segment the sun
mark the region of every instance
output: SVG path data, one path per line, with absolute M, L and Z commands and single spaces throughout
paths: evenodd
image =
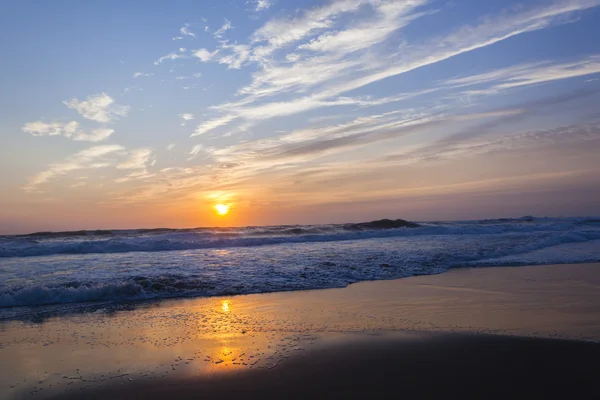
M 214 205 L 214 207 L 215 211 L 216 209 L 217 214 L 222 215 L 222 216 L 228 214 L 230 210 L 230 206 L 229 205 L 221 204 L 218 204 Z

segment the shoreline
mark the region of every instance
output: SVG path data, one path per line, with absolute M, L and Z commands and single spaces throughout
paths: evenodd
M 115 311 L 101 310 L 86 314 L 69 314 L 36 322 L 8 321 L 0 322 L 0 356 L 13 368 L 0 377 L 0 398 L 28 397 L 43 398 L 72 393 L 88 393 L 139 384 L 168 383 L 242 374 L 259 370 L 274 373 L 298 359 L 308 359 L 337 346 L 348 347 L 339 354 L 345 354 L 359 342 L 370 348 L 396 334 L 395 340 L 412 340 L 419 343 L 438 336 L 442 342 L 454 343 L 455 337 L 465 338 L 465 349 L 482 338 L 520 348 L 519 340 L 536 340 L 562 339 L 543 346 L 549 351 L 559 342 L 596 347 L 600 341 L 600 264 L 587 264 L 530 266 L 514 268 L 496 267 L 453 269 L 441 274 L 417 276 L 402 279 L 359 282 L 342 288 L 256 294 L 224 297 L 161 300 L 140 304 L 133 308 Z M 383 350 L 378 350 L 382 360 L 387 359 Z M 578 355 L 585 362 L 585 351 Z M 514 357 L 521 357 L 515 349 Z
M 236 298 L 248 296 L 254 296 L 326 291 L 333 290 L 342 290 L 353 286 L 367 283 L 397 281 L 433 276 L 444 275 L 455 271 L 466 270 L 518 268 L 549 267 L 589 265 L 600 265 L 600 261 L 596 262 L 569 262 L 554 264 L 508 264 L 504 265 L 464 266 L 453 267 L 438 273 L 418 275 L 396 278 L 384 278 L 352 282 L 343 287 L 305 288 L 269 292 L 241 293 L 223 295 L 197 296 L 192 294 L 181 296 L 117 300 L 99 300 L 86 302 L 56 303 L 38 306 L 22 306 L 8 307 L 4 309 L 23 308 L 34 309 L 29 313 L 16 316 L 0 318 L 0 325 L 18 321 L 29 323 L 40 323 L 47 319 L 66 317 L 97 312 L 98 310 L 111 312 L 132 311 L 136 309 L 159 304 L 165 304 L 181 302 L 208 300 L 216 298 Z

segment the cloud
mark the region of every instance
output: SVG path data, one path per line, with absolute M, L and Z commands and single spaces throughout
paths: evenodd
M 223 25 L 216 31 L 212 35 L 216 38 L 222 38 L 222 35 L 229 30 L 233 29 L 233 27 L 230 21 L 226 19 Z
M 194 73 L 193 75 L 189 76 L 179 76 L 175 77 L 176 80 L 180 80 L 195 79 L 202 77 L 202 74 L 200 73 Z
M 281 18 L 269 21 L 255 32 L 252 37 L 252 43 L 259 44 L 258 55 L 263 57 L 271 54 L 275 51 L 290 44 L 301 40 L 315 31 L 320 31 L 330 27 L 335 23 L 337 18 L 344 14 L 355 12 L 363 6 L 367 4 L 373 4 L 377 1 L 357 0 L 340 0 L 328 4 L 322 7 L 317 7 L 304 11 L 300 17 L 290 18 Z
M 347 53 L 356 51 L 373 46 L 383 41 L 387 38 L 394 32 L 406 25 L 413 20 L 422 17 L 428 13 L 412 13 L 415 9 L 425 4 L 427 0 L 413 0 L 400 3 L 381 3 L 375 10 L 377 14 L 375 18 L 361 22 L 345 30 L 331 31 L 325 33 L 298 47 L 299 50 L 309 50 L 315 52 L 324 52 Z
M 155 74 L 153 73 L 148 73 L 136 72 L 133 74 L 133 78 L 144 77 L 152 76 Z
M 207 147 L 201 144 L 198 144 L 193 146 L 188 154 L 191 156 L 186 160 L 190 161 L 197 157 L 199 155 L 203 153 L 205 155 L 203 159 L 205 160 L 211 157 L 213 153 L 216 150 L 212 147 Z
M 401 115 L 395 116 L 391 113 L 367 118 L 358 118 L 348 123 L 311 130 L 296 131 L 277 139 L 268 139 L 245 143 L 222 149 L 217 149 L 212 153 L 218 161 L 228 163 L 251 162 L 258 167 L 309 161 L 327 155 L 381 141 L 393 139 L 418 132 L 423 132 L 462 119 L 469 118 L 476 119 L 489 117 L 485 114 L 470 114 L 457 116 L 435 115 Z
M 487 154 L 494 152 L 512 152 L 520 149 L 539 148 L 546 146 L 564 146 L 569 143 L 578 143 L 596 140 L 600 140 L 600 123 L 577 124 L 542 130 L 537 130 L 516 134 L 510 134 L 484 140 L 466 140 L 440 143 L 403 153 L 384 156 L 377 161 L 390 162 L 405 165 L 419 162 L 464 157 L 470 157 Z
M 168 60 L 173 60 L 185 58 L 187 57 L 183 55 L 178 53 L 173 52 L 161 57 L 153 63 L 156 65 L 159 65 L 165 61 Z
M 181 113 L 183 114 L 179 114 L 179 116 L 181 120 L 181 126 L 185 126 L 186 122 L 194 119 L 194 115 L 190 113 Z
M 411 157 L 415 157 L 419 159 L 431 159 L 436 158 L 441 154 L 456 152 L 473 141 L 478 146 L 481 140 L 491 133 L 496 128 L 526 119 L 547 110 L 550 107 L 567 103 L 571 101 L 589 96 L 595 93 L 595 91 L 589 90 L 580 90 L 565 94 L 537 100 L 515 106 L 514 108 L 502 109 L 482 114 L 487 118 L 492 117 L 488 121 L 466 128 L 462 129 L 455 133 L 446 136 L 411 153 Z
M 249 46 L 236 44 L 231 45 L 227 44 L 223 44 L 221 47 L 221 50 L 229 50 L 232 54 L 225 55 L 219 58 L 218 62 L 221 64 L 226 64 L 231 69 L 240 69 L 250 58 L 251 54 L 251 50 Z
M 152 149 L 146 148 L 139 148 L 141 149 L 136 149 L 130 152 L 128 159 L 124 161 L 117 165 L 117 169 L 146 169 L 147 165 L 151 162 L 152 158 L 151 157 L 153 152 Z
M 125 147 L 118 145 L 102 145 L 88 148 L 83 150 L 68 157 L 61 163 L 51 164 L 47 170 L 40 173 L 31 178 L 24 189 L 29 192 L 35 191 L 37 186 L 45 183 L 57 177 L 79 169 L 100 168 L 106 167 L 112 165 L 112 160 L 107 158 L 112 155 L 124 153 Z
M 542 29 L 569 21 L 566 17 L 577 11 L 598 5 L 599 0 L 574 0 L 505 10 L 498 17 L 482 19 L 474 25 L 461 28 L 410 46 L 404 43 L 390 42 L 392 35 L 417 19 L 430 15 L 433 11 L 421 11 L 427 0 L 415 0 L 400 2 L 347 0 L 335 2 L 303 12 L 298 18 L 270 20 L 254 33 L 250 44 L 237 44 L 222 43 L 218 61 L 232 69 L 239 69 L 250 63 L 256 62 L 260 68 L 252 76 L 252 82 L 238 91 L 239 100 L 211 107 L 223 114 L 200 127 L 198 135 L 237 119 L 243 124 L 300 113 L 320 108 L 343 105 L 374 106 L 433 92 L 441 88 L 436 88 L 379 99 L 350 98 L 344 94 L 382 80 L 409 72 L 501 41 L 523 33 Z M 596 71 L 596 59 L 591 59 L 585 66 L 563 65 L 561 70 L 547 71 L 546 76 L 523 76 L 521 81 L 504 82 L 502 89 L 539 82 Z M 271 97 L 290 96 L 285 100 L 267 101 Z M 294 48 L 292 53 L 278 54 L 284 48 Z M 353 15 L 349 26 L 342 16 Z
M 212 147 L 207 147 L 201 144 L 198 144 L 193 146 L 188 154 L 191 156 L 187 159 L 189 161 L 193 159 L 202 153 L 206 154 L 207 155 L 203 158 L 205 159 L 209 158 L 213 153 L 216 150 Z
M 114 100 L 106 93 L 102 93 L 88 97 L 85 101 L 80 101 L 75 98 L 69 101 L 62 102 L 68 107 L 75 110 L 82 116 L 87 119 L 103 123 L 108 123 L 119 117 L 126 116 L 130 110 L 130 106 L 123 106 L 114 104 Z
M 272 6 L 272 4 L 271 0 L 256 0 L 253 2 L 254 6 L 254 11 L 258 12 L 266 10 Z
M 216 110 L 229 112 L 237 116 L 250 120 L 263 120 L 276 117 L 291 115 L 318 108 L 348 105 L 364 105 L 370 103 L 360 98 L 340 97 L 326 101 L 317 97 L 307 96 L 288 101 L 276 102 L 271 102 L 255 106 L 243 106 L 241 107 L 236 104 L 226 104 L 212 108 Z
M 180 33 L 184 36 L 195 38 L 196 36 L 197 35 L 189 30 L 190 25 L 187 23 L 182 27 L 180 29 Z
M 554 64 L 548 61 L 532 63 L 525 63 L 481 74 L 447 80 L 442 84 L 457 88 L 471 86 L 490 85 L 483 89 L 475 89 L 467 91 L 466 94 L 474 95 L 498 93 L 514 88 L 545 83 L 600 73 L 600 55 L 593 55 L 580 60 L 570 62 Z
M 197 126 L 196 130 L 189 136 L 192 137 L 204 134 L 216 128 L 226 125 L 236 118 L 232 116 L 224 116 L 210 120 L 209 120 Z
M 64 123 L 55 122 L 51 123 L 46 123 L 42 121 L 33 121 L 25 124 L 22 128 L 25 133 L 30 133 L 34 136 L 63 136 L 76 141 L 83 141 L 98 142 L 106 139 L 114 133 L 113 129 L 102 128 L 93 130 L 89 133 L 87 133 L 81 130 L 79 124 L 75 121 Z
M 210 52 L 206 49 L 203 48 L 196 50 L 193 51 L 193 56 L 198 58 L 201 62 L 206 62 L 212 59 L 218 52 L 218 50 L 213 51 L 215 52 Z
M 79 130 L 79 124 L 75 121 L 71 121 L 67 123 L 61 123 L 57 122 L 51 123 L 46 123 L 42 121 L 27 122 L 22 128 L 23 132 L 30 133 L 34 136 L 54 136 L 61 135 L 66 137 L 70 137 L 74 134 Z
M 291 132 L 276 139 L 271 138 L 242 143 L 213 151 L 212 156 L 220 163 L 233 163 L 246 166 L 236 175 L 244 174 L 249 177 L 270 169 L 307 163 L 328 155 L 355 149 L 383 141 L 396 139 L 407 135 L 423 134 L 442 129 L 446 132 L 456 131 L 433 143 L 422 146 L 392 157 L 395 162 L 412 163 L 425 160 L 472 154 L 484 150 L 481 137 L 490 132 L 493 128 L 509 124 L 532 115 L 550 106 L 557 105 L 588 95 L 589 91 L 576 92 L 519 105 L 513 108 L 466 114 L 422 113 L 415 110 L 398 110 L 366 117 L 361 117 L 349 122 L 312 129 L 302 129 Z M 494 138 L 484 151 L 491 151 L 492 146 L 497 150 L 501 143 L 507 144 L 507 138 L 500 141 Z M 573 138 L 595 137 L 588 128 L 577 135 L 573 134 Z M 534 145 L 537 136 L 528 134 L 528 143 Z M 569 133 L 564 133 L 560 135 L 565 141 Z M 511 141 L 515 147 L 517 141 Z M 519 139 L 519 144 L 525 140 Z
M 331 95 L 343 93 L 363 87 L 375 82 L 443 61 L 461 54 L 489 46 L 512 37 L 525 33 L 547 28 L 559 24 L 569 22 L 566 17 L 574 12 L 598 6 L 600 1 L 596 0 L 569 0 L 571 1 L 555 2 L 541 6 L 526 8 L 520 7 L 515 9 L 507 10 L 498 17 L 485 19 L 477 25 L 463 27 L 454 32 L 435 39 L 423 46 L 412 47 L 412 51 L 401 51 L 395 55 L 400 62 L 388 58 L 385 66 L 381 68 L 372 68 L 362 77 L 350 80 L 324 91 L 323 95 Z
M 79 132 L 75 134 L 73 140 L 80 141 L 85 141 L 96 142 L 104 140 L 111 136 L 114 132 L 114 129 L 103 128 L 95 129 L 90 132 L 92 133 L 87 133 Z
M 166 147 L 167 152 L 168 151 L 174 150 L 173 149 L 176 145 L 173 143 L 172 143 L 170 144 Z
M 198 154 L 198 153 L 204 149 L 204 146 L 201 144 L 196 144 L 198 145 L 194 145 L 190 151 L 189 154 L 194 156 Z

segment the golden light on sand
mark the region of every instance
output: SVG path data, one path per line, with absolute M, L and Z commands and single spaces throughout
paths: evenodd
M 214 207 L 214 208 L 218 215 L 224 215 L 228 214 L 230 210 L 230 206 L 229 205 L 221 204 L 216 204 Z
M 230 310 L 230 301 L 228 300 L 223 300 L 221 304 L 222 311 L 225 313 L 228 313 Z

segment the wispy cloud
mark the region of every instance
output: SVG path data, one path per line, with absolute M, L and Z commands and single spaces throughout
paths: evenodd
M 439 143 L 441 145 L 428 146 L 410 151 L 382 157 L 379 161 L 390 162 L 403 165 L 426 161 L 431 161 L 467 157 L 473 157 L 495 152 L 512 152 L 520 149 L 535 148 L 540 148 L 544 146 L 562 146 L 569 143 L 585 142 L 595 140 L 600 140 L 600 123 L 578 124 L 542 130 L 537 130 L 516 134 L 511 134 L 479 140 L 469 140 Z
M 216 31 L 213 34 L 214 37 L 219 39 L 222 38 L 224 33 L 232 29 L 233 29 L 233 25 L 230 23 L 232 22 L 227 19 L 225 19 L 225 21 L 221 27 Z
M 465 154 L 468 148 L 481 148 L 482 143 L 487 143 L 492 139 L 486 138 L 497 128 L 503 126 L 529 118 L 552 107 L 566 104 L 572 101 L 589 96 L 595 92 L 588 90 L 579 90 L 562 95 L 541 99 L 518 105 L 516 107 L 485 113 L 486 117 L 493 117 L 482 123 L 461 129 L 429 144 L 423 145 L 419 148 L 404 155 L 408 158 L 415 160 L 435 159 L 447 157 L 449 153 L 457 156 Z
M 194 38 L 196 37 L 196 34 L 190 31 L 190 26 L 187 22 L 183 27 L 180 28 L 180 33 L 184 36 L 188 36 Z
M 198 144 L 193 146 L 189 153 L 190 155 L 194 155 L 194 156 L 198 154 L 198 153 L 204 149 L 204 147 L 202 144 Z
M 89 133 L 82 130 L 77 122 L 73 121 L 66 123 L 62 123 L 58 122 L 48 123 L 41 121 L 33 121 L 25 124 L 22 128 L 25 133 L 30 133 L 34 136 L 63 136 L 76 141 L 83 141 L 98 142 L 106 139 L 114 133 L 114 129 L 103 128 L 91 130 Z
M 200 127 L 198 134 L 209 132 L 208 127 L 216 128 L 237 119 L 242 123 L 290 115 L 333 105 L 365 105 L 364 100 L 343 96 L 347 93 L 385 79 L 412 71 L 478 49 L 489 46 L 514 36 L 567 22 L 571 13 L 599 5 L 599 0 L 572 0 L 505 10 L 500 16 L 487 18 L 474 25 L 464 27 L 440 36 L 430 38 L 422 43 L 408 46 L 400 42 L 394 49 L 387 45 L 393 34 L 414 21 L 429 15 L 432 11 L 421 11 L 427 0 L 413 0 L 405 2 L 391 2 L 349 0 L 332 3 L 303 12 L 300 16 L 289 19 L 283 18 L 269 21 L 254 33 L 249 44 L 222 44 L 217 61 L 231 68 L 241 68 L 250 63 L 256 63 L 260 69 L 253 74 L 253 82 L 239 90 L 240 100 L 212 107 L 223 114 L 214 118 L 215 125 L 209 124 Z M 505 83 L 504 88 L 544 81 L 552 74 L 555 78 L 574 74 L 566 64 L 562 70 L 549 71 L 546 78 L 528 76 L 517 82 Z M 596 60 L 591 60 L 576 73 L 589 73 L 596 68 Z M 288 95 L 288 100 L 268 102 L 269 97 Z M 358 10 L 361 17 L 351 18 L 352 24 L 346 27 L 344 15 L 358 16 Z M 371 104 L 383 104 L 383 99 L 372 99 Z M 281 54 L 283 49 L 293 49 L 293 53 Z M 395 97 L 384 101 L 399 101 Z M 364 14 L 365 8 L 372 10 Z
M 177 36 L 172 38 L 172 40 L 182 40 L 187 37 L 188 37 L 195 39 L 197 35 L 190 30 L 190 25 L 191 24 L 187 23 L 185 25 L 180 28 L 179 33 L 180 31 L 181 36 Z
M 85 101 L 80 101 L 75 98 L 69 101 L 65 101 L 64 104 L 68 107 L 78 112 L 82 116 L 87 119 L 103 123 L 109 123 L 119 117 L 123 117 L 127 115 L 130 109 L 130 107 L 115 104 L 115 100 L 105 93 L 101 93 L 88 97 Z
M 77 133 L 74 137 L 74 140 L 79 141 L 85 141 L 96 142 L 104 140 L 111 136 L 115 132 L 113 129 L 105 128 L 95 129 L 91 130 L 91 133 L 87 133 L 81 132 Z
M 181 120 L 181 126 L 185 126 L 186 122 L 194 119 L 194 115 L 190 113 L 181 113 L 183 114 L 179 114 L 179 116 Z
M 165 61 L 168 60 L 174 60 L 184 58 L 186 58 L 186 56 L 182 54 L 173 52 L 161 57 L 153 63 L 155 64 L 153 65 L 159 65 Z
M 215 119 L 209 120 L 199 125 L 194 132 L 190 137 L 199 136 L 197 135 L 202 135 L 218 127 L 226 125 L 234 119 L 236 118 L 232 116 L 225 116 Z
M 41 121 L 27 122 L 22 128 L 23 132 L 30 133 L 34 136 L 56 136 L 61 135 L 66 137 L 70 137 L 79 130 L 79 125 L 76 121 L 72 121 L 67 123 L 62 123 L 56 122 L 52 123 L 48 123 Z
M 152 76 L 155 74 L 153 73 L 148 73 L 136 72 L 133 74 L 133 78 L 145 77 Z
M 254 0 L 252 4 L 253 4 L 254 8 L 254 11 L 258 12 L 266 10 L 272 6 L 272 1 L 270 0 Z
M 207 147 L 201 144 L 195 144 L 191 149 L 189 153 L 190 157 L 189 156 L 188 161 L 192 160 L 193 159 L 197 156 L 201 154 L 206 154 L 205 159 L 211 156 L 215 150 L 215 149 L 211 147 Z
M 178 76 L 174 78 L 177 80 L 183 80 L 194 79 L 201 78 L 202 76 L 202 74 L 200 73 L 195 73 L 190 76 Z
M 79 169 L 101 168 L 110 166 L 114 161 L 110 156 L 124 152 L 125 148 L 119 145 L 104 145 L 100 146 L 96 146 L 85 149 L 66 158 L 63 162 L 55 164 L 51 164 L 47 170 L 40 173 L 31 178 L 24 189 L 30 192 L 36 191 L 37 186 L 45 183 L 57 177 Z
M 139 148 L 131 151 L 129 155 L 128 159 L 117 165 L 117 169 L 145 169 L 152 160 L 152 149 L 146 148 Z
M 134 149 L 128 152 L 128 157 L 120 163 L 116 165 L 116 169 L 131 171 L 125 175 L 116 179 L 114 183 L 122 183 L 150 179 L 156 176 L 155 173 L 148 172 L 148 168 L 156 163 L 156 159 L 153 155 L 153 150 L 149 148 L 137 148 L 139 149 Z
M 259 168 L 276 165 L 310 161 L 328 155 L 382 141 L 394 139 L 411 134 L 423 132 L 453 123 L 500 117 L 506 115 L 513 115 L 521 110 L 508 110 L 497 113 L 484 113 L 457 115 L 432 114 L 396 115 L 392 113 L 366 118 L 359 118 L 347 123 L 310 130 L 295 131 L 276 140 L 271 139 L 261 140 L 231 146 L 227 148 L 217 149 L 213 153 L 216 159 L 221 162 L 250 163 Z
M 218 52 L 218 50 L 211 52 L 203 48 L 196 50 L 193 52 L 193 56 L 201 60 L 199 61 L 205 62 L 210 61 Z
M 461 87 L 487 85 L 484 89 L 470 89 L 465 93 L 472 95 L 497 93 L 519 87 L 540 84 L 560 80 L 567 79 L 600 73 L 600 55 L 593 55 L 580 60 L 564 63 L 560 63 L 554 64 L 548 61 L 544 62 L 528 63 L 518 65 L 481 74 L 447 80 L 443 84 L 454 87 Z
M 321 7 L 317 7 L 304 11 L 300 17 L 284 18 L 280 18 L 269 21 L 255 32 L 252 37 L 252 42 L 257 44 L 256 53 L 258 57 L 264 57 L 268 56 L 277 50 L 303 39 L 313 33 L 332 27 L 340 16 L 349 13 L 355 12 L 363 6 L 367 4 L 375 4 L 376 0 L 343 0 L 333 2 Z
M 225 43 L 221 45 L 221 50 L 228 50 L 229 54 L 221 56 L 218 61 L 220 64 L 224 64 L 228 65 L 228 68 L 235 69 L 239 69 L 249 60 L 251 55 L 251 51 L 250 47 L 246 45 L 234 44 L 229 44 Z

